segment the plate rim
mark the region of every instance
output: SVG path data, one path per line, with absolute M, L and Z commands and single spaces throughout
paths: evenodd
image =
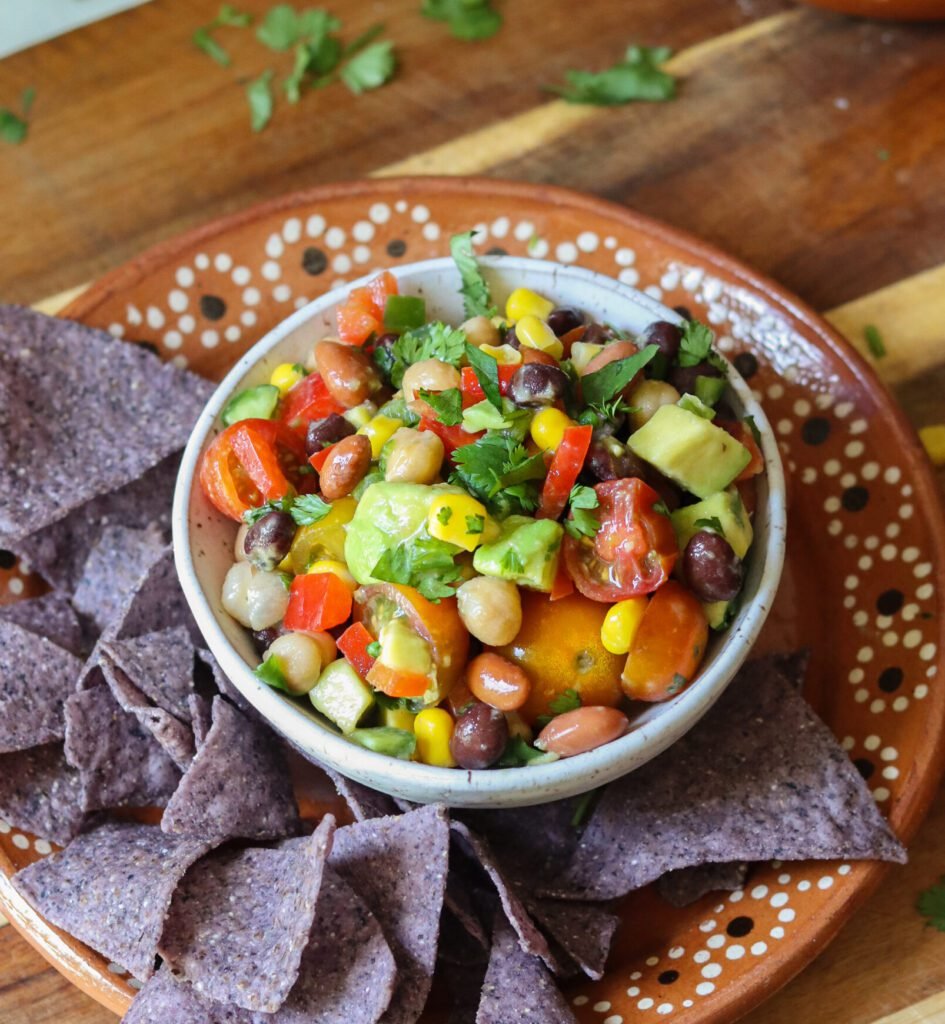
M 170 262 L 178 254 L 271 215 L 306 205 L 352 199 L 396 190 L 400 196 L 435 195 L 506 197 L 540 203 L 552 208 L 585 211 L 672 246 L 764 296 L 766 302 L 805 327 L 821 346 L 846 365 L 858 385 L 892 422 L 904 444 L 900 456 L 916 489 L 916 499 L 925 509 L 942 509 L 943 499 L 914 427 L 866 359 L 808 304 L 764 274 L 698 237 L 616 202 L 555 185 L 477 176 L 415 176 L 365 178 L 313 186 L 270 198 L 163 240 L 97 279 L 56 314 L 62 317 L 80 320 L 90 315 L 98 305 Z M 843 900 L 826 912 L 811 935 L 798 935 L 795 945 L 756 982 L 750 977 L 717 992 L 711 1006 L 706 1006 L 699 1024 L 728 1024 L 767 1000 L 812 962 L 873 893 L 893 865 L 872 861 L 854 866 L 855 883 Z M 926 722 L 918 757 L 889 823 L 906 846 L 910 843 L 927 814 L 945 772 L 945 719 L 930 713 Z M 4 899 L 10 880 L 0 878 L 0 907 L 11 910 L 11 923 L 57 970 L 97 1001 L 120 1014 L 128 1006 L 117 984 L 105 986 L 100 975 L 89 975 L 87 965 L 64 964 L 25 930 L 30 922 Z M 945 516 L 928 515 L 933 583 L 938 593 L 945 591 Z M 945 666 L 945 618 L 939 623 L 937 666 Z M 0 851 L 0 866 L 5 874 L 12 865 Z

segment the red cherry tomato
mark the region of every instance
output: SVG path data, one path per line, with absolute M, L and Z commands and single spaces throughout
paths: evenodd
M 199 479 L 204 493 L 219 511 L 238 522 L 247 510 L 268 501 L 283 497 L 292 490 L 303 491 L 314 482 L 299 472 L 306 460 L 304 446 L 298 436 L 279 422 L 259 419 L 247 419 L 231 425 L 214 439 L 201 460 Z
M 612 602 L 655 591 L 668 579 L 678 555 L 676 538 L 668 517 L 654 508 L 660 500 L 656 491 L 638 477 L 599 482 L 595 488 L 599 503 L 597 512 L 601 526 L 594 539 L 565 536 L 564 555 L 568 571 L 579 591 L 593 600 Z
M 313 633 L 324 632 L 347 621 L 351 614 L 352 606 L 352 594 L 347 584 L 332 572 L 298 575 L 291 583 L 289 602 L 283 619 L 286 630 Z
M 671 580 L 658 590 L 649 601 L 633 640 L 622 675 L 623 692 L 631 699 L 654 702 L 667 700 L 683 691 L 693 679 L 705 653 L 708 636 L 708 625 L 702 606 L 695 596 L 677 581 Z
M 468 366 L 461 369 L 461 389 L 464 409 L 485 400 L 485 393 L 479 382 L 474 369 Z M 500 364 L 498 368 L 499 388 L 500 394 L 504 396 L 508 393 L 511 380 L 520 367 L 519 365 L 512 365 Z

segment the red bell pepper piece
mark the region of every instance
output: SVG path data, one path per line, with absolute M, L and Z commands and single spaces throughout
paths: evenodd
M 371 280 L 367 286 L 356 288 L 350 292 L 347 300 L 336 312 L 339 339 L 346 343 L 361 346 L 373 335 L 383 333 L 384 310 L 388 296 L 398 294 L 397 282 L 393 275 L 384 271 Z
M 472 367 L 462 367 L 461 374 L 461 387 L 464 408 L 485 400 L 485 394 Z M 500 364 L 498 367 L 499 387 L 500 394 L 504 396 L 508 393 L 511 380 L 521 365 L 512 365 Z
M 366 680 L 373 687 L 391 697 L 420 697 L 425 693 L 430 684 L 430 680 L 427 676 L 417 673 L 392 668 L 377 660 L 367 675 Z
M 330 453 L 338 442 L 335 442 L 329 445 L 311 455 L 308 459 L 309 464 L 320 473 Z
M 352 608 L 352 595 L 348 586 L 335 573 L 323 572 L 296 576 L 292 582 L 288 606 L 284 618 L 284 625 L 287 630 L 314 633 L 324 632 L 343 623 L 350 617 Z
M 420 422 L 418 429 L 422 431 L 429 431 L 435 433 L 443 442 L 447 457 L 451 457 L 456 448 L 472 443 L 482 436 L 483 432 L 469 433 L 462 429 L 461 425 L 446 426 L 438 421 L 423 417 Z
M 348 662 L 362 679 L 366 678 L 376 660 L 366 649 L 375 640 L 362 622 L 357 622 L 348 627 L 345 631 L 337 640 L 337 646 Z
M 543 486 L 537 518 L 545 518 L 558 519 L 565 509 L 571 490 L 576 483 L 591 443 L 593 428 L 589 425 L 568 427 L 565 431 L 563 438 L 554 454 Z

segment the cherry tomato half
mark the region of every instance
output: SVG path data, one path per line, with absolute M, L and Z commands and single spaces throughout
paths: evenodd
M 292 490 L 303 491 L 314 485 L 314 474 L 309 474 L 308 480 L 299 470 L 305 463 L 305 450 L 301 439 L 281 423 L 262 419 L 247 419 L 233 424 L 217 436 L 203 455 L 199 473 L 199 478 L 203 491 L 217 509 L 230 518 L 239 521 L 247 510 L 264 502 L 283 497 Z
M 671 580 L 658 590 L 650 600 L 633 640 L 622 675 L 623 691 L 630 699 L 654 702 L 668 700 L 684 690 L 693 679 L 705 653 L 708 636 L 708 625 L 702 606 L 695 596 L 677 581 Z
M 669 518 L 653 507 L 661 500 L 656 491 L 639 478 L 625 478 L 598 483 L 595 488 L 599 503 L 597 512 L 601 526 L 594 539 L 565 536 L 564 555 L 568 571 L 580 593 L 596 601 L 614 602 L 654 591 L 668 579 L 678 556 L 677 542 Z
M 280 416 L 281 421 L 304 437 L 309 423 L 314 420 L 322 419 L 333 413 L 342 414 L 347 410 L 331 396 L 321 374 L 311 373 L 294 386 L 286 395 L 283 401 Z

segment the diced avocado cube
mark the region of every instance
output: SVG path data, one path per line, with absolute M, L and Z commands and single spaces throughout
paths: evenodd
M 511 515 L 501 523 L 499 537 L 493 542 L 480 546 L 474 554 L 473 566 L 480 574 L 510 580 L 520 585 L 544 592 L 550 592 L 557 573 L 559 553 L 564 530 L 559 523 L 548 519 L 536 520 L 527 516 Z
M 381 706 L 379 718 L 380 726 L 393 728 L 412 733 L 414 728 L 415 713 L 401 707 Z
M 221 420 L 226 427 L 238 422 L 249 418 L 264 419 L 270 419 L 274 412 L 280 396 L 279 388 L 269 384 L 263 384 L 240 392 L 226 405 L 221 415 Z
M 703 603 L 702 607 L 710 627 L 714 630 L 723 630 L 727 628 L 738 606 L 741 598 L 737 597 L 730 601 L 720 601 L 708 603 Z
M 322 672 L 316 685 L 308 694 L 314 708 L 335 724 L 345 735 L 355 729 L 374 705 L 375 699 L 372 690 L 358 675 L 345 659 L 338 659 L 327 666 Z
M 427 642 L 410 628 L 403 619 L 395 618 L 385 624 L 380 630 L 378 640 L 382 648 L 377 659 L 390 669 L 422 675 L 431 675 L 433 668 L 432 652 Z
M 704 529 L 713 529 L 723 535 L 738 557 L 744 558 L 754 538 L 750 517 L 737 491 L 733 488 L 712 495 L 695 504 L 679 508 L 671 514 L 671 521 L 677 537 L 680 553 L 684 552 L 692 536 Z
M 700 498 L 705 498 L 728 487 L 748 464 L 752 458 L 747 449 L 727 432 L 710 421 L 677 405 L 661 406 L 645 425 L 630 435 L 627 445 L 632 452 L 686 490 Z

